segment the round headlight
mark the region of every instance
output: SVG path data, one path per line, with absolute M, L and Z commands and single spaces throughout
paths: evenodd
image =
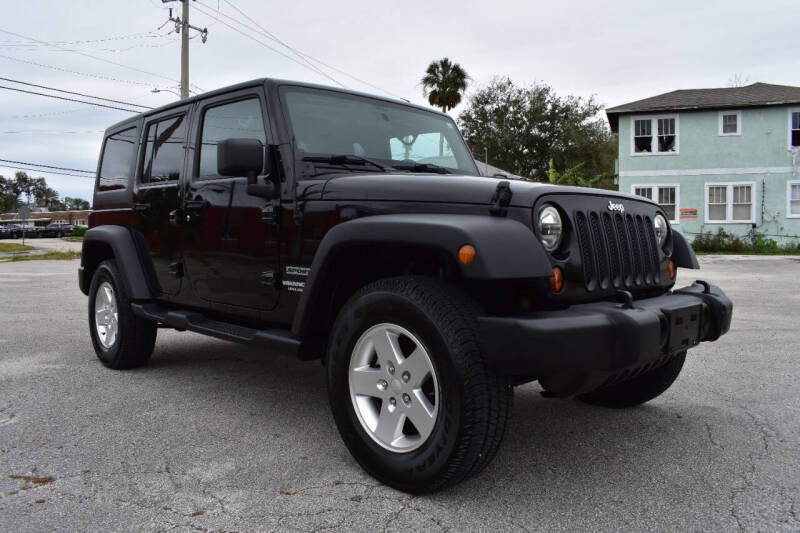
M 663 247 L 667 237 L 668 231 L 668 223 L 665 218 L 665 217 L 660 214 L 658 214 L 654 217 L 653 221 L 655 233 L 660 247 Z
M 540 238 L 546 250 L 551 252 L 558 248 L 562 238 L 562 221 L 558 211 L 555 207 L 547 205 L 540 210 L 537 222 L 537 227 Z

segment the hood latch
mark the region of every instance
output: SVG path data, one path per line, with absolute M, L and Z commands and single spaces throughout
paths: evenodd
M 489 211 L 492 216 L 506 216 L 507 212 L 507 208 L 510 203 L 512 196 L 512 194 L 509 181 L 500 181 L 497 185 L 496 190 L 491 200 L 492 205 L 490 206 Z

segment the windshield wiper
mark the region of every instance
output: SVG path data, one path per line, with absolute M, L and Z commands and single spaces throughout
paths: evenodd
M 446 168 L 438 165 L 427 163 L 418 163 L 404 163 L 394 164 L 392 168 L 400 170 L 405 170 L 415 172 L 429 172 L 443 174 L 451 174 L 452 172 Z
M 307 156 L 302 158 L 302 161 L 316 163 L 323 163 L 337 165 L 370 165 L 382 171 L 386 171 L 386 167 L 374 161 L 360 156 L 349 154 L 344 154 L 340 155 Z

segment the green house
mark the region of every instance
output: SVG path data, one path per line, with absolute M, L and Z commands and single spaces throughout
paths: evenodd
M 696 234 L 722 229 L 745 237 L 753 230 L 771 237 L 781 243 L 794 243 L 800 241 L 800 87 L 755 83 L 744 87 L 709 89 L 678 90 L 611 108 L 606 111 L 612 131 L 618 133 L 618 161 L 619 190 L 647 197 L 660 203 L 672 219 L 673 226 L 691 241 Z

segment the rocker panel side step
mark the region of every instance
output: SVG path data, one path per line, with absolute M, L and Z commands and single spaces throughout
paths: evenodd
M 162 323 L 181 331 L 190 331 L 226 340 L 244 344 L 261 346 L 284 355 L 299 357 L 303 344 L 301 340 L 292 335 L 290 331 L 277 329 L 261 330 L 226 322 L 210 319 L 199 313 L 191 311 L 175 310 L 170 310 L 153 303 L 132 303 L 131 307 L 134 314 L 142 318 Z

